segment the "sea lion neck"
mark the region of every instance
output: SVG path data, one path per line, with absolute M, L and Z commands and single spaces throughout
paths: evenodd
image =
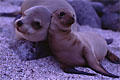
M 53 20 L 52 22 L 51 20 L 51 24 L 49 30 L 50 33 L 54 33 L 66 35 L 69 35 L 71 31 L 71 27 L 65 26 L 64 26 L 57 21 Z

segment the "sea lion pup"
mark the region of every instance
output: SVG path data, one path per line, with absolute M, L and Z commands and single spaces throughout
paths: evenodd
M 51 14 L 49 10 L 47 8 L 40 6 L 36 6 L 34 7 L 29 9 L 25 11 L 21 18 L 16 20 L 15 23 L 15 29 L 16 35 L 18 39 L 22 38 L 30 41 L 36 42 L 45 40 L 47 33 L 46 33 L 48 28 Z M 40 39 L 39 37 L 40 35 Z
M 114 78 L 118 78 L 120 77 L 113 74 L 112 74 L 105 70 L 100 63 L 100 62 L 103 58 L 107 56 L 107 58 L 113 62 L 115 62 L 120 63 L 120 59 L 111 52 L 108 49 L 107 43 L 103 37 L 93 32 L 75 32 L 71 30 L 71 26 L 74 22 L 74 14 L 73 14 L 67 9 L 62 9 L 55 11 L 52 16 L 51 25 L 49 29 L 48 37 L 49 43 L 49 45 L 53 54 L 59 62 L 64 72 L 70 73 L 74 73 L 79 74 L 78 72 L 74 71 L 74 67 L 78 67 L 80 66 L 85 67 L 89 67 L 95 71 L 106 76 L 112 77 Z M 83 72 L 79 73 L 82 74 L 82 73 Z

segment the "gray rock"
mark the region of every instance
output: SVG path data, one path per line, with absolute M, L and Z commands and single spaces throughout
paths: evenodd
M 120 31 L 120 14 L 114 13 L 106 13 L 108 14 L 104 14 L 101 19 L 103 24 L 102 28 L 103 26 L 103 29 L 109 29 L 115 31 Z
M 101 21 L 99 17 L 96 12 L 90 4 L 90 3 L 79 0 L 75 0 L 69 3 L 73 6 L 73 7 L 75 10 L 77 16 L 77 20 L 80 25 L 88 25 L 94 28 L 101 28 Z
M 118 2 L 114 5 L 110 5 L 106 6 L 103 10 L 104 13 L 109 13 L 113 12 L 118 13 L 120 14 L 120 2 Z
M 109 5 L 109 4 L 113 5 L 118 2 L 120 1 L 118 0 L 92 0 L 90 1 L 100 2 L 104 4 L 105 5 Z
M 96 2 L 91 2 L 92 5 L 98 14 L 101 18 L 102 23 L 102 27 L 103 29 L 107 29 L 115 31 L 120 31 L 120 2 L 117 1 L 119 0 L 113 0 L 115 1 L 109 0 L 103 0 L 105 1 L 97 0 L 91 0 L 94 1 L 98 1 Z M 105 4 L 103 5 L 105 6 L 100 5 L 99 3 Z
M 24 0 L 0 0 L 2 2 L 7 2 L 14 5 L 21 6 L 21 5 L 23 1 Z
M 101 17 L 103 14 L 104 4 L 103 4 L 100 2 L 90 2 L 90 3 L 96 11 L 99 16 Z
M 113 10 L 115 12 L 119 13 L 120 15 L 120 1 L 114 5 Z
M 103 26 L 101 27 L 104 29 L 109 29 L 115 31 L 120 31 L 120 2 L 117 2 L 117 3 L 113 5 L 109 5 L 105 6 L 104 10 L 103 8 L 103 13 L 104 13 L 101 19 L 102 21 Z
M 19 59 L 21 59 L 23 61 L 32 60 L 42 58 L 44 58 L 48 56 L 51 56 L 51 50 L 50 50 L 46 41 L 36 42 L 37 43 L 33 42 L 32 42 L 25 40 L 20 40 L 16 41 L 15 39 L 15 41 L 9 44 L 9 48 L 11 49 L 18 55 Z

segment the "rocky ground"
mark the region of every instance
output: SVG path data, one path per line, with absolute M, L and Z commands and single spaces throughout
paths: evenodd
M 15 40 L 14 36 L 13 23 L 14 18 L 0 17 L 0 80 L 89 80 L 119 80 L 120 78 L 119 79 L 115 79 L 111 78 L 98 74 L 96 74 L 98 75 L 93 77 L 84 75 L 68 74 L 64 73 L 59 67 L 59 65 L 53 57 L 49 57 L 36 60 L 26 61 L 21 60 L 19 56 L 16 53 L 10 46 L 12 45 Z M 79 27 L 80 31 L 92 31 L 97 33 L 101 35 L 106 38 L 113 38 L 114 40 L 114 42 L 110 45 L 109 46 L 110 50 L 116 54 L 116 55 L 120 57 L 120 32 L 114 32 L 110 30 L 103 30 L 94 28 L 94 29 L 88 26 L 81 26 Z M 108 70 L 108 71 L 120 76 L 120 65 L 118 64 L 114 64 L 105 59 L 100 63 Z M 12 11 L 17 10 L 21 7 L 14 5 L 13 5 L 7 2 L 0 2 L 0 12 L 10 12 Z M 82 68 L 80 67 L 76 69 L 87 72 L 95 73 L 95 72 L 88 68 Z M 25 49 L 21 49 L 24 54 L 26 53 L 26 51 Z

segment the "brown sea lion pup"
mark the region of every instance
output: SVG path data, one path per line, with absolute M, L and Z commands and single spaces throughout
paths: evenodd
M 112 77 L 114 78 L 118 78 L 120 77 L 113 74 L 112 74 L 105 70 L 100 63 L 101 60 L 106 57 L 113 62 L 118 63 L 120 63 L 120 59 L 116 56 L 110 51 L 108 49 L 107 43 L 105 39 L 101 36 L 93 32 L 75 32 L 71 30 L 71 26 L 74 22 L 74 14 L 72 14 L 69 10 L 65 9 L 61 9 L 56 11 L 55 11 L 52 16 L 51 25 L 49 29 L 48 37 L 49 43 L 49 45 L 54 55 L 59 62 L 64 72 L 71 73 L 80 74 L 84 74 L 84 72 L 79 72 L 75 71 L 74 67 L 88 67 L 97 72 L 106 76 Z

